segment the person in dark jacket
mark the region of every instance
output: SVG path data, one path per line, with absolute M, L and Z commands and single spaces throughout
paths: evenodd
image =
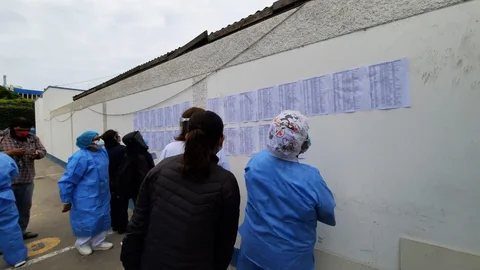
M 126 159 L 122 165 L 120 172 L 124 174 L 118 179 L 125 179 L 122 192 L 135 202 L 136 202 L 138 193 L 141 185 L 148 173 L 155 165 L 152 156 L 148 151 L 149 148 L 140 132 L 139 131 L 135 131 L 128 134 L 123 137 L 123 142 L 126 146 Z M 128 179 L 124 178 L 128 175 Z
M 118 167 L 114 177 L 111 179 L 112 183 L 111 191 L 115 197 L 115 213 L 116 223 L 112 227 L 120 234 L 124 233 L 128 224 L 128 208 L 130 199 L 132 199 L 135 204 L 140 187 L 147 174 L 154 166 L 154 162 L 152 156 L 148 151 L 148 147 L 139 131 L 135 131 L 125 135 L 122 140 L 125 145 L 125 154 Z
M 141 186 L 133 216 L 128 226 L 121 253 L 121 259 L 125 270 L 143 270 L 158 269 L 181 270 L 226 270 L 231 260 L 238 229 L 240 194 L 238 184 L 234 175 L 217 164 L 219 160 L 216 155 L 223 145 L 223 122 L 217 114 L 209 111 L 194 114 L 189 120 L 185 144 L 185 150 L 183 154 L 164 159 L 149 173 Z
M 118 178 L 118 172 L 125 158 L 126 153 L 125 146 L 120 144 L 121 138 L 118 132 L 114 130 L 107 130 L 101 137 L 105 143 L 105 147 L 108 153 L 109 159 L 109 176 L 110 180 L 111 204 L 111 213 L 110 211 L 112 230 L 121 234 L 125 232 L 128 221 L 128 212 L 124 209 L 128 208 L 128 201 L 122 200 L 114 194 L 113 184 L 113 180 Z

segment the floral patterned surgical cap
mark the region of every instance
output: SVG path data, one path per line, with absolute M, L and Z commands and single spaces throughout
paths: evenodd
M 270 127 L 267 143 L 267 146 L 271 154 L 276 157 L 283 159 L 295 159 L 302 149 L 302 145 L 308 138 L 308 132 L 309 128 L 307 118 L 298 111 L 291 111 L 287 110 L 275 117 Z

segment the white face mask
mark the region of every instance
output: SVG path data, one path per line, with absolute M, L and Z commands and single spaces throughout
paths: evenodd
M 102 139 L 99 139 L 98 142 L 97 140 L 95 144 L 98 146 L 104 146 L 105 143 L 104 142 Z

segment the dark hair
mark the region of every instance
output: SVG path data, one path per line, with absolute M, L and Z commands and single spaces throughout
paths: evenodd
M 119 145 L 119 143 L 117 140 L 118 132 L 110 129 L 111 130 L 108 130 L 101 135 L 101 137 L 104 141 L 105 142 L 105 146 L 107 149 L 113 147 L 117 145 Z
M 224 125 L 222 120 L 216 113 L 209 111 L 205 111 L 196 113 L 191 116 L 188 123 L 188 133 L 186 134 L 185 149 L 182 161 L 182 168 L 185 174 L 194 174 L 209 175 L 212 157 L 216 154 L 215 151 L 218 146 L 218 142 L 222 138 Z
M 33 126 L 31 121 L 23 117 L 15 117 L 17 118 L 13 118 L 11 122 L 10 127 L 12 129 L 16 127 L 25 128 L 30 128 Z
M 175 138 L 176 141 L 185 141 L 186 139 L 186 135 L 188 132 L 188 120 L 180 123 L 181 131 L 181 133 L 177 136 Z M 187 119 L 193 117 L 191 116 L 197 113 L 205 112 L 205 110 L 201 108 L 197 107 L 192 107 L 183 112 L 181 117 Z

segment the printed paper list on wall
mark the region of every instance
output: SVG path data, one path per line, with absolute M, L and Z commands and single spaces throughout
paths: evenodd
M 228 128 L 224 129 L 225 140 L 224 143 L 223 148 L 228 156 L 252 156 L 257 150 L 257 144 L 258 135 L 257 128 L 253 126 L 246 126 L 248 127 L 232 128 Z
M 141 131 L 143 137 L 147 139 L 149 143 L 149 150 L 161 151 L 168 144 L 174 141 L 174 137 L 179 134 L 180 122 L 181 114 L 191 106 L 190 102 L 185 102 L 180 104 L 176 104 L 172 106 L 139 112 L 135 113 L 133 119 L 134 129 Z M 166 128 L 173 128 L 173 130 L 157 130 L 160 129 L 164 129 Z
M 207 108 L 223 116 L 225 124 L 271 120 L 283 110 L 297 110 L 308 116 L 317 116 L 330 114 L 349 113 L 360 111 L 379 109 L 392 109 L 404 107 L 410 107 L 410 98 L 408 80 L 408 62 L 406 58 L 394 61 L 356 68 L 292 82 L 264 88 L 253 91 L 225 97 L 223 99 L 215 98 L 207 100 Z M 219 105 L 223 100 L 223 106 Z
M 275 87 L 264 88 L 257 91 L 257 97 L 258 103 L 257 110 L 258 120 L 270 120 L 280 113 L 278 113 L 280 110 L 278 89 L 275 85 Z
M 223 113 L 223 110 L 221 110 L 221 99 L 219 98 L 214 98 L 212 99 L 208 99 L 207 102 L 207 110 L 214 112 L 219 115 L 219 116 L 224 117 Z
M 271 120 L 283 110 L 297 110 L 308 116 L 316 116 L 372 110 L 410 107 L 410 97 L 408 79 L 408 62 L 406 58 L 394 61 L 360 67 L 283 84 L 223 97 L 216 97 L 207 99 L 207 109 L 220 115 L 227 125 Z M 226 137 L 224 148 L 228 156 L 249 156 L 258 151 L 266 149 L 269 125 L 256 125 L 225 128 L 224 133 Z M 189 101 L 181 104 L 149 111 L 135 113 L 134 118 L 134 129 L 149 131 L 153 129 L 178 127 L 181 115 L 190 105 Z M 147 135 L 154 150 L 161 150 L 178 134 L 178 130 L 167 130 L 165 131 L 152 131 Z
M 267 148 L 267 143 L 269 134 L 270 126 L 271 125 L 259 125 L 258 128 L 258 140 L 259 150 L 262 150 Z
M 324 115 L 332 113 L 331 107 L 332 109 L 332 83 L 329 76 L 322 76 L 304 80 L 303 79 L 302 84 L 303 99 L 305 100 L 304 108 L 304 112 L 307 116 L 318 115 Z
M 370 107 L 373 109 L 393 109 L 401 107 L 410 107 L 410 95 L 408 89 L 408 72 L 406 60 L 399 60 L 390 62 L 369 66 L 369 83 L 370 89 L 369 93 L 371 102 Z
M 163 108 L 156 109 L 138 112 L 134 114 L 134 120 L 133 118 L 134 126 L 134 130 L 149 130 L 159 128 L 167 128 L 178 127 L 182 112 L 191 107 L 190 102 L 183 102 L 183 103 Z
M 179 130 L 170 130 L 166 131 L 141 131 L 143 137 L 148 140 L 149 148 L 150 150 L 161 151 L 168 144 L 174 141 L 175 136 L 179 135 Z

